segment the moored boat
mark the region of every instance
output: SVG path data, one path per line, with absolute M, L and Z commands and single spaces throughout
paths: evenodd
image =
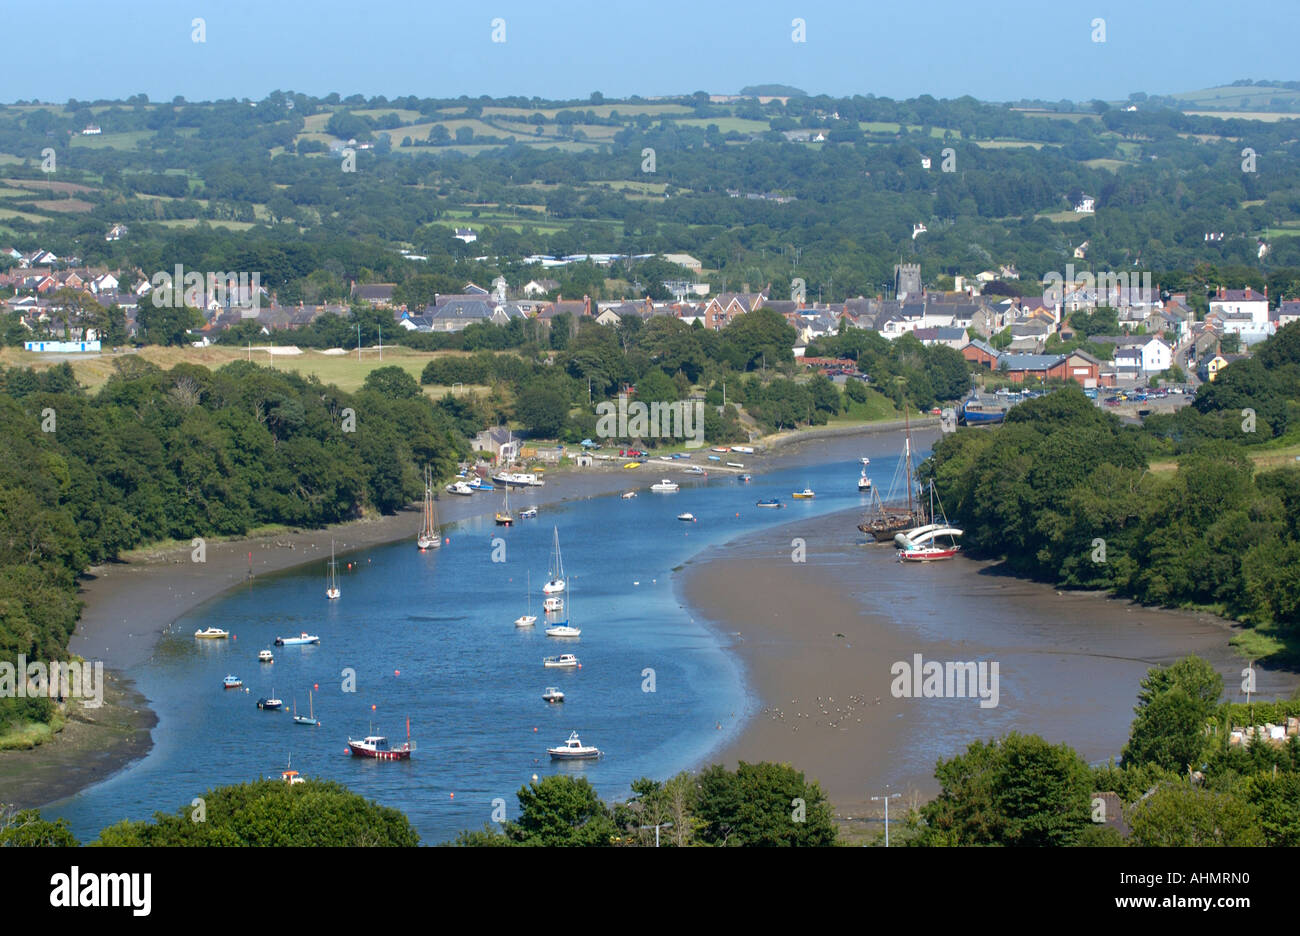
M 770 508 L 772 509 L 781 508 L 782 506 L 778 499 L 774 498 L 770 499 L 760 500 L 755 504 L 758 508 Z
M 458 480 L 446 486 L 445 490 L 451 494 L 462 496 L 472 496 L 474 490 L 464 481 Z
M 427 464 L 424 470 L 425 490 L 422 514 L 422 525 L 417 537 L 417 547 L 422 551 L 433 548 L 438 548 L 441 544 L 441 536 L 438 526 L 433 494 L 431 469 Z
M 870 491 L 872 487 L 872 482 L 867 476 L 864 469 L 858 480 L 857 486 L 860 493 L 861 492 Z
M 791 493 L 791 496 L 796 499 L 812 499 L 816 497 L 815 492 L 808 488 L 806 488 L 801 491 Z
M 408 760 L 411 755 L 410 741 L 400 746 L 392 746 L 386 737 L 377 735 L 368 735 L 360 740 L 348 738 L 348 748 L 351 756 L 383 760 Z
M 312 635 L 302 631 L 298 637 L 283 637 L 277 636 L 274 643 L 279 646 L 315 644 L 320 644 L 320 636 Z
M 545 613 L 555 613 L 564 611 L 564 600 L 560 597 L 552 595 L 544 599 L 543 605 Z
M 621 494 L 621 499 L 632 499 L 637 497 L 637 493 L 634 491 L 628 491 Z
M 558 527 L 553 527 L 553 548 L 548 572 L 550 577 L 542 589 L 543 593 L 547 595 L 556 595 L 564 592 L 566 585 L 563 567 L 562 556 L 558 540 Z
M 531 588 L 530 573 L 529 573 L 526 586 L 526 593 L 528 601 L 528 612 L 514 620 L 515 627 L 530 627 L 535 625 L 537 619 L 536 616 L 531 614 Z
M 650 490 L 654 492 L 667 493 L 680 491 L 680 485 L 668 479 L 664 479 L 651 485 Z
M 272 651 L 268 649 L 264 649 L 259 652 L 258 657 L 259 662 L 266 663 L 274 663 L 274 657 Z
M 519 515 L 521 519 L 529 519 L 536 518 L 540 512 L 536 506 L 531 506 L 524 509 Z
M 256 705 L 258 709 L 267 710 L 278 710 L 282 708 L 283 704 L 281 700 L 273 696 L 269 697 L 258 698 Z
M 685 512 L 676 516 L 679 521 L 690 522 L 695 522 L 698 520 L 693 513 Z
M 547 668 L 572 668 L 581 666 L 578 659 L 574 654 L 566 653 L 555 656 L 547 657 L 543 659 L 543 665 Z
M 561 690 L 556 687 L 547 687 L 542 695 L 543 700 L 549 703 L 561 703 L 565 701 L 565 695 Z
M 229 632 L 213 626 L 204 629 L 195 631 L 194 636 L 199 639 L 224 639 L 229 637 Z
M 341 596 L 341 592 L 337 582 L 337 563 L 334 557 L 334 542 L 332 539 L 331 544 L 331 559 L 328 567 L 330 571 L 330 575 L 326 590 L 326 598 L 332 600 L 337 599 Z
M 309 690 L 309 716 L 304 716 L 298 715 L 296 711 L 296 698 L 294 703 L 293 722 L 297 724 L 311 726 L 319 726 L 319 722 L 314 717 L 314 703 L 311 690 Z
M 238 688 L 242 686 L 242 681 L 239 677 L 232 675 L 227 675 L 223 681 L 223 687 L 226 689 Z
M 553 760 L 571 760 L 599 758 L 603 753 L 594 746 L 583 745 L 576 731 L 574 731 L 563 745 L 546 749 Z
M 965 401 L 958 413 L 958 420 L 961 425 L 969 426 L 990 425 L 1003 422 L 1006 416 L 1006 409 L 996 404 L 982 402 L 974 397 Z

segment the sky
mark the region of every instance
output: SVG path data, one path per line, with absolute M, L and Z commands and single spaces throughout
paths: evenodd
M 745 85 L 782 82 L 813 94 L 948 98 L 969 95 L 987 101 L 1125 99 L 1133 92 L 1164 94 L 1210 87 L 1240 79 L 1300 80 L 1293 50 L 1300 46 L 1300 0 L 1251 0 L 1243 4 L 1186 0 L 851 0 L 751 0 L 742 3 L 701 0 L 492 0 L 400 2 L 261 0 L 48 0 L 44 3 L 8 4 L 2 20 L 8 54 L 0 81 L 0 102 L 120 99 L 143 92 L 152 100 L 263 99 L 270 91 L 432 97 L 519 95 L 552 99 L 586 98 L 595 90 L 611 97 L 737 92 Z M 41 38 L 30 49 L 13 37 Z M 200 17 L 204 41 L 194 41 Z

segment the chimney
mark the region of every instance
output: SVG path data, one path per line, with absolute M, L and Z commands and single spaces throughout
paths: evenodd
M 584 316 L 591 316 L 591 300 L 588 295 L 584 295 L 583 299 L 584 305 Z
M 1244 291 L 1244 297 L 1247 301 L 1251 299 L 1251 286 L 1247 285 Z

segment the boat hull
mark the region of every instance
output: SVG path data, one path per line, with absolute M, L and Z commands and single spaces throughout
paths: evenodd
M 411 750 L 403 748 L 386 750 L 374 750 L 358 746 L 350 741 L 349 748 L 351 755 L 355 757 L 392 761 L 399 760 L 410 760 Z
M 906 562 L 925 562 L 951 559 L 959 552 L 960 546 L 959 547 L 945 548 L 906 550 L 899 550 L 899 560 Z
M 574 753 L 566 751 L 549 750 L 548 752 L 552 760 L 583 760 L 598 759 L 601 755 L 599 751 L 586 752 L 582 753 Z

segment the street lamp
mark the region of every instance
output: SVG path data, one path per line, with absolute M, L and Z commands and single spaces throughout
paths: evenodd
M 885 806 L 885 847 L 889 847 L 889 799 L 898 798 L 902 795 L 898 793 L 886 793 L 879 796 L 870 796 L 871 801 L 875 801 L 884 800 Z

